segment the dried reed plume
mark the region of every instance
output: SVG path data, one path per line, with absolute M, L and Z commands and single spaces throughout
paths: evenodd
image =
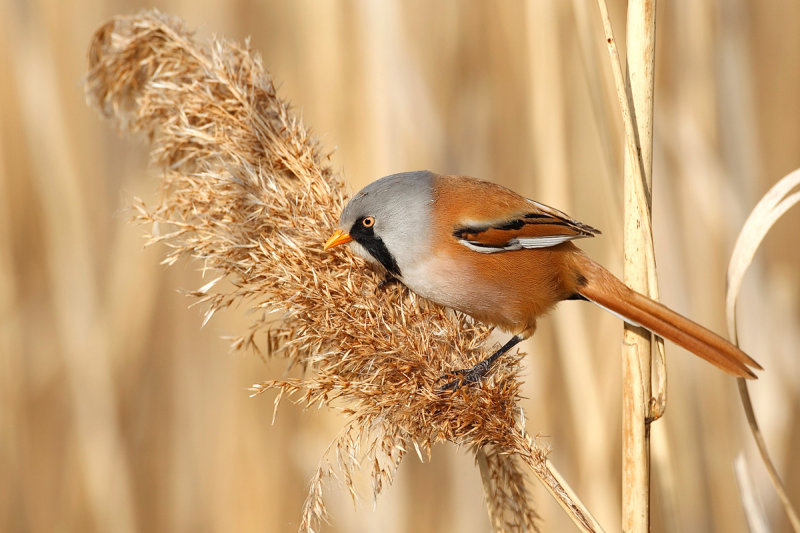
M 326 515 L 321 482 L 336 472 L 355 498 L 353 472 L 362 465 L 370 470 L 374 496 L 390 481 L 408 449 L 430 455 L 434 443 L 449 441 L 472 449 L 480 466 L 490 517 L 496 531 L 536 530 L 535 516 L 524 481 L 527 465 L 583 530 L 596 530 L 598 525 L 565 487 L 525 430 L 519 399 L 520 355 L 504 357 L 486 382 L 451 393 L 438 392 L 441 376 L 452 369 L 468 367 L 485 356 L 489 328 L 417 298 L 401 286 L 392 286 L 376 297 L 380 277 L 348 253 L 323 253 L 321 245 L 334 226 L 345 201 L 342 178 L 331 170 L 326 153 L 278 95 L 258 56 L 248 46 L 217 39 L 201 44 L 181 21 L 150 10 L 136 16 L 118 17 L 99 28 L 91 44 L 87 92 L 89 102 L 126 132 L 145 132 L 150 143 L 152 160 L 164 171 L 160 200 L 154 208 L 137 203 L 138 221 L 153 225 L 151 243 L 162 242 L 170 248 L 164 263 L 171 264 L 184 257 L 198 260 L 213 280 L 191 294 L 207 305 L 206 317 L 243 301 L 258 312 L 247 334 L 235 340 L 234 347 L 260 350 L 305 370 L 300 378 L 266 381 L 254 387 L 255 393 L 277 389 L 276 405 L 285 394 L 308 406 L 324 405 L 340 409 L 346 416 L 345 426 L 324 455 L 312 480 L 300 530 L 312 531 Z

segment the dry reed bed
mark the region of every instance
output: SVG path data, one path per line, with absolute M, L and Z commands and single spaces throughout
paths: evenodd
M 233 346 L 265 351 L 303 369 L 302 377 L 264 381 L 254 391 L 277 390 L 276 405 L 286 393 L 307 406 L 328 405 L 346 414 L 345 426 L 322 459 L 311 485 L 300 528 L 310 531 L 327 515 L 321 493 L 324 479 L 337 473 L 354 496 L 353 471 L 362 465 L 370 471 L 375 496 L 391 481 L 399 463 L 409 449 L 429 455 L 434 444 L 447 441 L 473 449 L 481 469 L 490 517 L 497 532 L 535 529 L 535 517 L 525 485 L 523 463 L 528 465 L 580 525 L 588 529 L 597 526 L 548 467 L 545 450 L 534 445 L 524 429 L 519 402 L 520 355 L 503 358 L 490 379 L 478 387 L 463 388 L 454 394 L 438 392 L 441 376 L 449 370 L 470 366 L 483 357 L 489 329 L 417 298 L 400 285 L 378 290 L 379 277 L 347 253 L 323 253 L 321 244 L 333 228 L 344 203 L 342 178 L 331 170 L 327 154 L 279 96 L 259 57 L 247 47 L 218 38 L 204 45 L 179 20 L 152 11 L 115 19 L 99 28 L 91 44 L 87 99 L 124 132 L 144 133 L 150 142 L 152 159 L 163 171 L 160 202 L 155 206 L 137 205 L 139 222 L 153 225 L 150 243 L 163 242 L 169 249 L 165 264 L 188 258 L 200 262 L 211 281 L 193 293 L 206 307 L 207 317 L 241 302 L 258 311 L 248 333 L 235 340 Z
M 220 332 L 242 332 L 239 312 L 225 312 L 198 332 L 197 308 L 188 312 L 173 287 L 198 287 L 196 261 L 165 269 L 157 265 L 163 246 L 140 250 L 141 229 L 115 213 L 137 193 L 154 206 L 154 172 L 144 172 L 143 142 L 124 143 L 84 105 L 79 81 L 86 72 L 87 37 L 109 16 L 141 9 L 133 2 L 5 2 L 2 16 L 0 172 L 0 291 L 6 313 L 0 333 L 3 395 L 0 462 L 2 531 L 231 531 L 297 523 L 307 477 L 342 418 L 329 408 L 306 416 L 294 406 L 283 406 L 277 427 L 268 427 L 269 406 L 247 399 L 241 387 L 273 374 L 252 356 L 221 357 Z M 284 88 L 330 146 L 338 146 L 333 162 L 356 188 L 371 176 L 422 166 L 491 178 L 602 227 L 605 237 L 586 244 L 592 256 L 620 273 L 622 127 L 595 3 L 588 2 L 472 3 L 371 3 L 267 2 L 197 3 L 180 12 L 194 23 L 237 36 L 249 34 Z M 798 47 L 782 46 L 798 32 L 800 3 L 683 1 L 658 4 L 654 225 L 664 301 L 722 333 L 725 259 L 748 210 L 777 177 L 798 166 L 798 115 Z M 599 519 L 612 530 L 619 525 L 619 321 L 585 304 L 559 305 L 526 347 L 523 392 L 528 425 L 558 443 L 552 455 Z M 669 347 L 670 403 L 666 418 L 653 425 L 653 525 L 668 531 L 746 531 L 730 460 L 750 443 L 731 381 Z M 742 342 L 769 369 L 752 390 L 765 433 L 793 500 L 798 500 L 798 318 L 796 237 L 800 211 L 776 225 L 746 280 L 739 310 Z M 337 507 L 331 530 L 478 531 L 489 529 L 469 455 L 442 445 L 429 465 L 406 460 L 389 496 L 380 499 L 374 513 Z M 754 453 L 748 459 L 756 501 L 775 531 L 787 531 Z M 544 529 L 569 530 L 566 517 L 533 486 Z M 624 30 L 625 2 L 609 4 L 616 30 Z M 348 496 L 332 490 L 325 499 L 331 507 Z M 279 371 L 285 361 L 276 357 L 268 367 Z M 376 87 L 380 72 L 393 74 Z

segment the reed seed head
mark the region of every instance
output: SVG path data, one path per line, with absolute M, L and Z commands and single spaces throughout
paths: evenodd
M 321 489 L 323 480 L 336 470 L 353 493 L 352 472 L 361 465 L 370 470 L 375 496 L 391 481 L 399 463 L 409 449 L 428 456 L 434 443 L 449 442 L 470 447 L 484 457 L 489 510 L 497 531 L 523 531 L 536 528 L 523 477 L 522 461 L 544 467 L 546 453 L 526 436 L 518 406 L 520 354 L 500 358 L 490 377 L 478 386 L 463 387 L 455 393 L 439 391 L 440 378 L 450 370 L 469 367 L 486 356 L 488 329 L 466 317 L 420 299 L 399 284 L 375 294 L 381 276 L 344 250 L 325 252 L 322 248 L 345 203 L 343 179 L 331 169 L 328 153 L 279 96 L 257 53 L 244 45 L 217 38 L 204 44 L 179 20 L 151 10 L 132 16 L 118 17 L 99 28 L 91 42 L 86 90 L 88 101 L 123 132 L 143 133 L 149 142 L 152 159 L 164 173 L 158 205 L 136 204 L 137 221 L 154 228 L 148 242 L 165 244 L 167 265 L 186 257 L 199 262 L 212 281 L 190 293 L 206 306 L 206 318 L 242 301 L 258 312 L 247 333 L 234 339 L 234 348 L 259 350 L 303 369 L 302 377 L 268 380 L 253 387 L 254 394 L 277 390 L 276 404 L 287 395 L 309 407 L 323 405 L 342 410 L 347 423 L 322 459 L 311 484 L 301 529 L 311 531 L 326 515 Z

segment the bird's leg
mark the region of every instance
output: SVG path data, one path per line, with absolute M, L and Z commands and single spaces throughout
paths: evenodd
M 456 390 L 463 384 L 470 384 L 480 382 L 487 374 L 492 364 L 502 355 L 509 351 L 526 337 L 521 334 L 516 334 L 509 341 L 487 358 L 468 369 L 462 369 L 451 372 L 448 374 L 457 376 L 457 378 L 440 387 L 440 390 Z

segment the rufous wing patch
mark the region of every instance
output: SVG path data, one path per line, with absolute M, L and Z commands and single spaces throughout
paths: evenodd
M 435 199 L 438 214 L 436 223 L 449 225 L 449 229 L 441 228 L 457 238 L 459 243 L 475 251 L 489 253 L 526 248 L 546 248 L 577 238 L 590 237 L 601 232 L 572 218 L 561 211 L 523 197 L 500 185 L 472 178 L 455 176 L 437 176 Z
M 454 230 L 453 235 L 458 238 L 460 243 L 476 251 L 488 253 L 526 248 L 544 248 L 554 246 L 573 239 L 593 236 L 597 230 L 571 220 L 553 216 L 543 213 L 528 213 L 519 217 L 506 221 L 483 226 L 471 225 L 460 226 Z

